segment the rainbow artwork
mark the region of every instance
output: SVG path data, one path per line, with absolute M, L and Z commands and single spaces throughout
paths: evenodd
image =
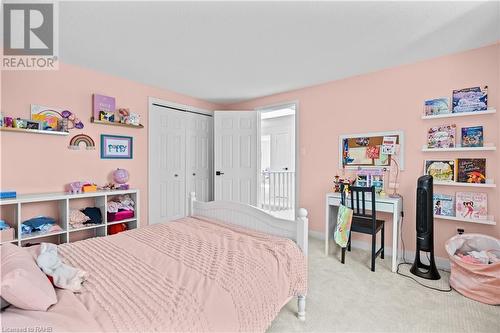
M 74 136 L 73 136 L 70 141 L 69 147 L 67 148 L 76 150 L 80 149 L 80 144 L 83 142 L 85 145 L 87 150 L 94 150 L 95 148 L 95 144 L 93 139 L 89 136 L 85 134 L 79 134 Z

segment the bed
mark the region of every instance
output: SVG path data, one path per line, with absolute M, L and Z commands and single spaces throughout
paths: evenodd
M 135 331 L 216 332 L 264 332 L 284 305 L 294 296 L 298 299 L 298 319 L 305 320 L 305 299 L 307 288 L 307 246 L 308 228 L 307 211 L 301 208 L 295 221 L 278 219 L 252 206 L 230 202 L 198 202 L 192 192 L 190 203 L 190 216 L 174 221 L 156 224 L 111 236 L 94 238 L 58 246 L 58 252 L 65 262 L 90 272 L 89 278 L 84 284 L 81 293 L 75 294 L 66 290 L 56 289 L 58 302 L 46 312 L 21 310 L 11 306 L 2 312 L 2 329 L 9 330 L 25 327 L 45 327 L 57 331 L 83 331 L 130 332 Z

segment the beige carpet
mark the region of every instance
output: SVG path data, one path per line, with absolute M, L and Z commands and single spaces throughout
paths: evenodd
M 323 242 L 310 238 L 309 249 L 309 289 L 306 308 L 306 321 L 302 322 L 296 319 L 296 299 L 290 301 L 282 310 L 267 332 L 500 332 L 500 307 L 482 304 L 464 297 L 454 291 L 446 293 L 429 290 L 404 277 L 395 274 L 390 271 L 390 256 L 383 260 L 377 259 L 376 273 L 369 270 L 369 253 L 358 249 L 347 253 L 346 265 L 342 265 L 336 257 L 326 258 L 323 253 Z M 446 290 L 448 275 L 443 272 L 441 280 L 433 285 Z

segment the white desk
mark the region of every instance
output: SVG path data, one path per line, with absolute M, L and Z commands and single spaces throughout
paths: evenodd
M 398 243 L 400 226 L 400 222 L 403 215 L 403 199 L 399 198 L 381 197 L 377 196 L 376 201 L 376 212 L 387 212 L 393 214 L 392 257 L 392 272 L 396 272 L 398 260 L 397 258 L 398 254 Z M 334 246 L 336 245 L 333 239 L 333 234 L 335 229 L 337 218 L 338 207 L 341 201 L 341 193 L 327 193 L 326 198 L 326 210 L 325 233 L 325 255 L 329 256 L 329 248 L 332 244 Z M 371 207 L 371 198 L 366 197 L 366 208 Z

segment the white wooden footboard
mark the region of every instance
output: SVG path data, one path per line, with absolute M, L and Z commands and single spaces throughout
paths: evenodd
M 296 242 L 306 256 L 308 251 L 308 225 L 307 210 L 303 208 L 298 209 L 298 215 L 295 221 L 277 218 L 258 208 L 245 204 L 233 202 L 221 201 L 202 202 L 196 200 L 195 193 L 191 191 L 190 196 L 190 215 L 197 215 L 216 219 L 220 221 L 245 227 L 277 236 L 289 238 Z
M 258 208 L 245 204 L 240 203 L 223 201 L 201 202 L 196 200 L 195 193 L 191 191 L 189 212 L 191 216 L 201 216 L 216 219 L 220 221 L 244 227 L 277 236 L 289 238 L 296 242 L 306 257 L 308 252 L 308 225 L 307 210 L 303 208 L 298 209 L 298 215 L 295 221 L 277 218 Z M 297 317 L 301 320 L 305 320 L 305 295 L 299 295 L 297 304 L 298 308 Z

